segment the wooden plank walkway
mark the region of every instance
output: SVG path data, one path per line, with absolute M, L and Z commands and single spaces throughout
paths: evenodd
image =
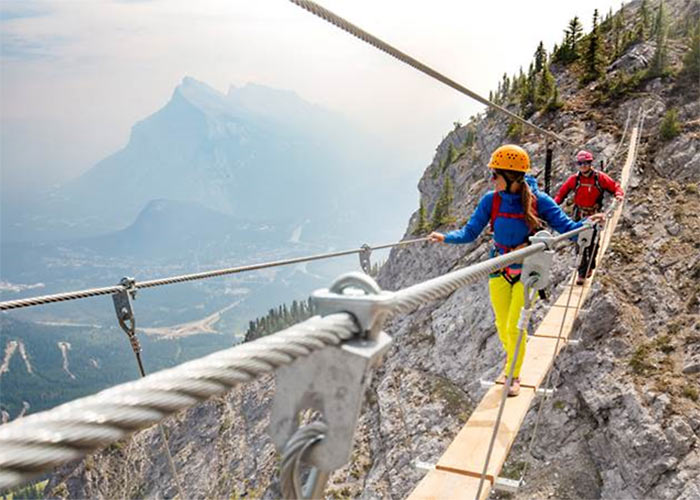
M 408 498 L 412 500 L 441 500 L 446 499 L 483 500 L 487 497 L 507 458 L 508 454 L 539 387 L 543 382 L 553 363 L 555 357 L 567 342 L 579 311 L 591 288 L 592 278 L 582 286 L 568 284 L 563 286 L 563 291 L 556 299 L 532 336 L 528 338 L 526 354 L 521 371 L 521 391 L 519 397 L 507 399 L 480 497 L 476 499 L 479 484 L 502 395 L 503 385 L 498 382 L 489 389 L 462 429 L 453 440 L 436 465 L 420 482 Z M 621 203 L 612 215 L 608 224 L 609 230 L 602 234 L 598 262 L 602 261 L 622 211 Z M 621 174 L 621 185 L 626 186 L 635 153 L 634 148 L 638 131 L 636 127 L 632 130 L 627 158 Z

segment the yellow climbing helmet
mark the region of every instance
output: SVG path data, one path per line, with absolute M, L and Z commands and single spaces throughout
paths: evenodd
M 492 154 L 488 167 L 494 169 L 510 170 L 525 173 L 530 171 L 530 161 L 528 153 L 522 148 L 516 145 L 511 145 L 509 144 L 498 147 Z

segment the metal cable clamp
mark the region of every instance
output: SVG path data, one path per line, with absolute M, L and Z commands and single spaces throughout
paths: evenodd
M 303 459 L 313 468 L 310 478 L 322 478 L 324 482 L 330 472 L 343 466 L 350 460 L 354 435 L 366 390 L 371 380 L 372 370 L 390 346 L 391 338 L 380 328 L 391 310 L 394 294 L 381 291 L 374 280 L 359 272 L 344 274 L 328 289 L 317 290 L 312 295 L 312 300 L 321 315 L 349 312 L 354 317 L 361 329 L 361 335 L 336 346 L 330 346 L 318 351 L 312 356 L 300 358 L 276 371 L 276 388 L 273 400 L 269 431 L 278 451 L 283 452 L 289 440 L 295 435 L 300 425 L 300 412 L 307 410 L 314 410 L 320 413 L 328 428 L 324 438 L 309 448 Z M 323 485 L 313 485 L 304 490 L 322 491 Z
M 126 333 L 132 348 L 138 359 L 141 367 L 139 355 L 141 351 L 141 347 L 138 339 L 136 335 L 135 318 L 132 301 L 135 297 L 137 290 L 134 278 L 125 277 L 120 280 L 121 290 L 112 295 L 115 310 L 120 327 Z
M 372 274 L 371 273 L 371 257 L 372 249 L 369 245 L 365 243 L 361 247 L 359 254 L 360 265 L 362 270 L 368 275 Z
M 595 237 L 596 233 L 596 226 L 589 221 L 585 221 L 583 225 L 587 228 L 578 234 L 577 244 L 580 252 L 589 247 L 592 243 Z
M 553 259 L 555 252 L 553 248 L 554 244 L 554 237 L 547 231 L 540 231 L 530 238 L 531 244 L 544 243 L 547 249 L 529 256 L 524 259 L 523 263 L 521 279 L 524 284 L 528 284 L 532 289 L 540 291 L 545 289 L 550 285 L 551 277 L 551 270 Z

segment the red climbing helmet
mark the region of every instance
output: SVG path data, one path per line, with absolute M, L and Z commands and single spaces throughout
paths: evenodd
M 592 153 L 589 152 L 584 150 L 582 150 L 577 153 L 576 158 L 578 162 L 591 162 L 593 161 L 593 157 Z

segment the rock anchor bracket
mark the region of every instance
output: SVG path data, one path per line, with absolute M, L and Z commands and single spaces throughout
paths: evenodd
M 550 285 L 551 279 L 551 269 L 555 251 L 552 249 L 554 237 L 547 231 L 540 231 L 530 238 L 531 243 L 545 243 L 547 249 L 525 258 L 523 262 L 521 281 L 534 290 L 544 290 Z
M 310 448 L 307 459 L 309 464 L 322 471 L 332 471 L 345 465 L 350 459 L 354 434 L 367 387 L 371 381 L 372 370 L 381 360 L 391 343 L 391 337 L 380 329 L 394 294 L 382 292 L 371 278 L 359 272 L 342 275 L 331 288 L 315 291 L 312 297 L 322 315 L 344 312 L 352 313 L 365 335 L 345 342 L 338 346 L 329 346 L 306 357 L 300 358 L 276 371 L 276 388 L 273 402 L 269 432 L 280 453 L 299 426 L 299 414 L 308 409 L 319 411 L 329 430 L 324 439 Z M 350 289 L 360 289 L 365 295 L 349 293 Z

